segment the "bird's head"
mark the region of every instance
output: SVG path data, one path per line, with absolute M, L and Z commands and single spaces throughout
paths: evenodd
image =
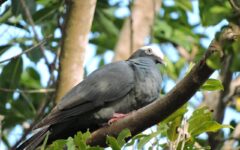
M 164 64 L 165 66 L 164 55 L 161 51 L 160 48 L 159 48 L 156 46 L 144 46 L 142 47 L 132 54 L 129 59 L 132 59 L 140 57 L 148 57 L 152 59 L 157 63 Z

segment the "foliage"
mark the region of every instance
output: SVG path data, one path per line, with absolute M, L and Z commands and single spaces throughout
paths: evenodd
M 67 6 L 64 0 L 25 0 L 34 23 L 34 27 L 39 37 L 40 41 L 36 39 L 31 25 L 19 0 L 9 0 L 1 5 L 0 16 L 0 36 L 2 40 L 0 42 L 0 60 L 4 60 L 7 56 L 14 55 L 20 51 L 24 52 L 41 41 L 45 39 L 44 52 L 38 47 L 18 57 L 0 64 L 0 115 L 4 116 L 4 120 L 0 123 L 2 141 L 8 149 L 13 145 L 16 139 L 12 143 L 11 134 L 16 134 L 14 129 L 20 126 L 24 130 L 37 120 L 48 113 L 53 106 L 52 98 L 54 94 L 49 92 L 45 93 L 40 92 L 42 88 L 55 88 L 57 80 L 58 69 L 58 51 L 61 46 L 61 39 L 63 32 L 65 18 Z M 164 0 L 161 9 L 157 14 L 153 27 L 150 42 L 158 44 L 166 55 L 167 67 L 161 70 L 163 74 L 163 95 L 169 91 L 169 85 L 172 86 L 182 78 L 186 73 L 187 68 L 191 68 L 193 64 L 201 58 L 214 34 L 226 25 L 226 22 L 238 23 L 240 15 L 233 10 L 228 0 L 218 0 L 214 1 L 204 0 L 197 0 L 193 1 L 183 0 Z M 108 137 L 108 145 L 117 149 L 135 144 L 140 149 L 150 142 L 152 146 L 173 146 L 182 147 L 193 146 L 194 142 L 205 143 L 201 145 L 206 148 L 207 139 L 199 139 L 197 135 L 207 131 L 214 131 L 227 126 L 216 123 L 211 116 L 211 112 L 205 107 L 197 109 L 189 119 L 185 120 L 184 115 L 187 111 L 186 106 L 184 106 L 164 121 L 157 125 L 153 132 L 149 134 L 142 133 L 135 136 L 127 143 L 123 139 L 131 135 L 128 130 L 124 130 L 117 139 L 112 137 Z M 128 4 L 124 1 L 99 0 L 97 3 L 90 35 L 89 43 L 97 49 L 93 59 L 98 61 L 98 67 L 106 63 L 106 55 L 109 51 L 114 52 L 114 48 L 125 19 L 131 14 Z M 86 140 L 90 133 L 88 132 L 83 134 L 79 133 L 72 138 L 55 142 L 46 149 L 55 149 L 62 148 L 65 144 L 70 149 L 84 148 L 85 149 L 102 149 L 98 147 L 92 148 L 85 144 Z M 232 57 L 229 69 L 234 73 L 232 81 L 239 77 L 240 65 L 240 44 L 239 39 L 237 41 L 225 48 L 225 54 Z M 191 108 L 195 109 L 197 104 L 203 101 L 203 93 L 207 91 L 223 92 L 225 88 L 219 79 L 210 79 L 200 88 L 200 99 L 196 95 L 190 103 Z M 239 93 L 235 93 L 226 107 L 233 110 L 236 113 L 240 111 L 240 106 Z M 207 64 L 214 69 L 220 69 L 224 66 L 220 63 L 219 54 L 217 53 L 207 60 Z M 184 132 L 174 132 L 179 129 L 183 130 L 186 125 L 189 129 L 186 133 L 190 137 L 177 141 Z M 179 52 L 179 47 L 182 47 L 185 53 L 189 54 L 190 58 L 187 58 Z M 160 143 L 161 139 L 167 139 L 170 143 Z M 198 122 L 203 120 L 206 121 L 200 127 Z M 125 9 L 127 15 L 122 15 Z M 231 137 L 232 131 L 226 137 Z M 233 116 L 232 122 L 236 121 Z M 236 146 L 240 145 L 239 140 Z M 39 92 L 30 92 L 34 90 Z M 136 29 L 136 32 L 141 32 Z
M 198 141 L 198 135 L 207 132 L 215 132 L 223 128 L 233 128 L 229 125 L 222 125 L 213 120 L 212 113 L 206 106 L 198 108 L 194 111 L 189 119 L 184 119 L 184 116 L 187 112 L 187 105 L 185 105 L 179 109 L 163 121 L 157 125 L 157 129 L 149 134 L 140 133 L 132 137 L 129 141 L 124 141 L 131 136 L 130 130 L 126 129 L 122 130 L 116 139 L 113 137 L 108 135 L 106 144 L 114 150 L 120 150 L 132 146 L 137 147 L 137 149 L 142 149 L 145 147 L 149 147 L 150 149 L 157 148 L 163 148 L 170 147 L 174 149 L 195 149 L 194 143 Z M 92 147 L 86 144 L 87 139 L 91 136 L 91 133 L 88 131 L 85 133 L 78 132 L 74 137 L 75 138 L 70 137 L 66 140 L 58 140 L 45 149 L 48 150 L 62 149 L 66 146 L 68 150 L 101 150 L 104 148 L 98 147 Z M 163 144 L 160 144 L 159 141 L 165 138 L 169 140 Z M 149 146 L 151 147 L 147 146 L 148 143 L 153 143 Z M 210 148 L 208 146 L 202 148 Z
M 201 89 L 204 90 L 209 91 L 224 90 L 224 88 L 220 80 L 214 79 L 209 79 L 202 85 Z

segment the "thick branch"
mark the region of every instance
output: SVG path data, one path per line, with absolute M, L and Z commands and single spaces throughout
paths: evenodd
M 235 37 L 232 36 L 233 29 L 231 27 L 230 30 L 226 30 L 218 40 L 218 41 L 214 40 L 211 44 L 204 56 L 199 63 L 194 66 L 190 72 L 186 75 L 184 79 L 179 82 L 166 96 L 136 111 L 131 113 L 130 115 L 123 119 L 109 126 L 101 128 L 93 132 L 91 138 L 86 142 L 91 145 L 96 145 L 105 146 L 106 135 L 117 136 L 119 132 L 126 128 L 130 129 L 132 135 L 135 135 L 159 122 L 163 120 L 187 102 L 195 93 L 203 83 L 207 80 L 214 70 L 207 66 L 206 59 L 213 53 L 217 51 L 221 51 L 226 40 L 231 40 Z

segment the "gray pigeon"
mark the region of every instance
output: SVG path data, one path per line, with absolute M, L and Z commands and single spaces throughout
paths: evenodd
M 162 64 L 163 62 L 164 56 L 158 48 L 153 46 L 144 46 L 131 55 L 128 60 L 111 63 L 95 71 L 72 89 L 64 96 L 59 104 L 36 126 L 37 132 L 30 138 L 18 147 L 17 149 L 34 149 L 42 143 L 48 132 L 49 132 L 48 144 L 57 139 L 64 139 L 74 135 L 76 132 L 80 131 L 84 132 L 88 129 L 93 131 L 105 124 L 113 117 L 115 122 L 116 116 L 122 117 L 122 115 L 115 115 L 118 113 L 125 114 L 138 109 L 150 103 L 158 98 L 159 96 L 161 84 L 161 76 L 159 70 L 156 65 L 158 63 Z

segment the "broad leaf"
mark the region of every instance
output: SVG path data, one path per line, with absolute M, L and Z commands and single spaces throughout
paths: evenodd
M 220 90 L 224 90 L 224 88 L 220 80 L 214 79 L 209 79 L 202 85 L 201 90 L 210 91 Z
M 233 128 L 229 125 L 222 125 L 218 123 L 213 119 L 211 111 L 205 106 L 206 107 L 202 107 L 194 111 L 190 119 L 189 120 L 189 125 L 188 132 L 192 135 L 190 136 L 194 137 L 202 133 L 207 132 L 215 132 L 222 128 Z

